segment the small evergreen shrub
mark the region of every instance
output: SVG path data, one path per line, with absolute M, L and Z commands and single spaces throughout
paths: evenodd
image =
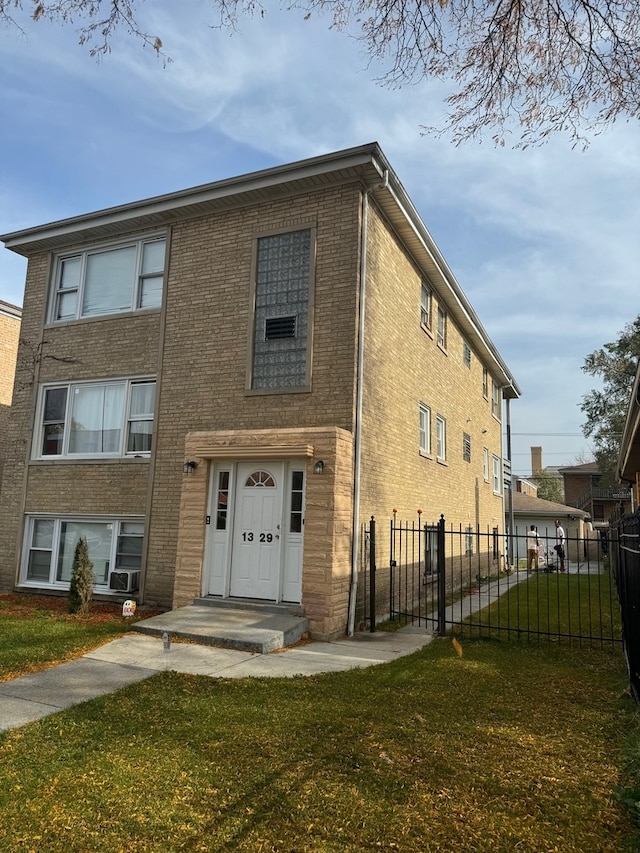
M 85 536 L 78 540 L 75 550 L 69 592 L 69 612 L 84 616 L 88 615 L 94 583 L 93 564 L 89 557 L 88 546 Z

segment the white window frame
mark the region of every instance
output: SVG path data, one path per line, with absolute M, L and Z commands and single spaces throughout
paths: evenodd
M 498 495 L 502 494 L 501 479 L 502 481 L 502 467 L 500 458 L 495 455 L 492 456 L 493 474 L 493 490 L 494 494 Z
M 432 303 L 432 292 L 428 285 L 423 280 L 421 287 L 421 309 L 420 314 L 422 327 L 429 330 L 431 329 Z
M 438 414 L 436 417 L 436 457 L 438 461 L 442 462 L 446 461 L 446 420 L 443 416 Z
M 419 448 L 421 453 L 429 455 L 431 454 L 431 411 L 429 407 L 422 403 L 420 404 L 419 419 Z
M 441 306 L 438 306 L 437 321 L 437 345 L 446 351 L 447 346 L 447 314 Z
M 167 258 L 167 236 L 164 232 L 141 236 L 133 239 L 106 244 L 99 244 L 83 249 L 62 253 L 56 257 L 52 277 L 49 322 L 60 323 L 83 319 L 94 319 L 112 315 L 144 310 L 157 310 L 161 308 Z M 129 248 L 135 249 L 134 275 L 131 284 L 131 298 L 129 306 L 97 311 L 83 312 L 82 308 L 84 300 L 88 264 L 90 257 Z M 161 270 L 144 271 L 143 267 L 144 249 L 147 244 L 163 242 L 165 246 L 163 266 Z M 161 279 L 159 300 L 149 305 L 142 305 L 144 289 L 144 283 L 154 278 Z M 65 262 L 79 261 L 78 280 L 65 288 L 61 280 Z M 60 315 L 60 303 L 65 296 L 69 296 L 75 293 L 75 310 Z
M 468 525 L 465 529 L 465 555 L 469 556 L 473 555 L 474 551 L 474 533 L 472 525 Z
M 491 406 L 492 414 L 499 422 L 501 419 L 501 388 L 492 377 L 492 387 Z
M 69 589 L 69 580 L 58 580 L 62 525 L 66 523 L 82 525 L 101 525 L 111 530 L 111 538 L 108 557 L 103 566 L 104 578 L 97 577 L 93 589 L 98 594 L 111 594 L 121 596 L 123 592 L 110 590 L 109 581 L 112 573 L 122 571 L 142 571 L 144 560 L 144 547 L 146 534 L 144 518 L 139 516 L 126 517 L 122 516 L 88 516 L 70 515 L 58 516 L 50 514 L 35 514 L 25 516 L 23 557 L 20 574 L 20 585 L 40 589 Z M 122 535 L 141 540 L 140 555 L 140 566 L 119 565 L 119 541 Z M 48 579 L 28 577 L 31 553 L 39 551 L 50 554 Z M 52 523 L 51 547 L 34 546 L 33 541 L 34 530 L 38 521 Z M 127 524 L 141 526 L 141 533 L 124 533 L 122 527 Z M 89 543 L 89 557 L 91 558 L 91 543 Z
M 127 450 L 132 423 L 151 422 L 151 441 L 153 441 L 153 427 L 155 416 L 155 398 L 154 402 L 154 412 L 132 413 L 132 390 L 135 386 L 156 385 L 156 377 L 141 377 L 124 379 L 43 384 L 40 388 L 32 454 L 32 459 L 52 461 L 91 458 L 98 459 L 128 457 L 150 457 L 150 450 Z M 120 436 L 117 448 L 113 451 L 97 452 L 69 452 L 71 432 L 69 426 L 72 420 L 72 410 L 75 390 L 122 388 L 122 409 L 119 425 Z M 44 419 L 47 391 L 65 390 L 66 396 L 64 416 L 62 420 L 55 420 L 47 423 L 62 424 L 61 453 L 44 453 L 45 425 Z
M 488 448 L 484 447 L 483 450 L 483 477 L 485 482 L 489 483 L 489 452 Z

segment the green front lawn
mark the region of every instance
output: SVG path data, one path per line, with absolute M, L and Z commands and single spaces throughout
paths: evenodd
M 38 671 L 56 663 L 77 657 L 105 642 L 120 636 L 128 630 L 133 619 L 121 617 L 122 606 L 112 605 L 92 604 L 89 617 L 81 617 L 68 613 L 68 603 L 66 598 L 12 594 L 0 594 L 0 682 L 30 672 Z M 145 615 L 140 611 L 135 618 Z
M 477 627 L 511 632 L 515 634 L 549 634 L 559 637 L 579 634 L 586 638 L 591 637 L 597 640 L 621 640 L 620 610 L 615 592 L 608 575 L 585 575 L 536 572 L 507 590 L 489 606 L 466 620 Z
M 161 673 L 141 683 L 0 736 L 0 850 L 58 853 L 117 851 L 220 851 L 256 853 L 357 853 L 368 851 L 401 851 L 405 853 L 551 853 L 617 853 L 640 850 L 640 840 L 628 810 L 615 795 L 621 785 L 633 800 L 629 744 L 638 742 L 638 716 L 629 694 L 623 656 L 609 651 L 478 639 L 463 640 L 460 658 L 449 639 L 441 639 L 413 655 L 383 666 L 306 678 L 229 680 Z

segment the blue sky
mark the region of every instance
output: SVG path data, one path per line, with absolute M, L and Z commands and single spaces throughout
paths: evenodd
M 530 472 L 530 446 L 541 445 L 545 465 L 566 465 L 590 458 L 590 444 L 581 434 L 580 400 L 595 382 L 581 370 L 585 355 L 615 337 L 640 311 L 640 137 L 638 124 L 622 122 L 595 138 L 585 153 L 559 138 L 542 147 L 521 151 L 477 141 L 455 148 L 448 140 L 421 135 L 420 126 L 441 121 L 443 85 L 434 81 L 391 91 L 375 84 L 385 66 L 370 64 L 351 35 L 329 30 L 328 21 L 274 10 L 262 18 L 245 20 L 234 35 L 213 28 L 206 0 L 181 0 L 180 7 L 165 0 L 140 6 L 150 29 L 160 34 L 173 61 L 166 65 L 122 32 L 115 40 L 112 53 L 98 63 L 78 44 L 74 30 L 21 18 L 22 30 L 0 28 L 0 234 L 99 209 L 373 141 L 379 142 L 524 394 L 511 406 L 513 469 L 522 475 Z M 26 264 L 23 259 L 0 247 L 0 299 L 21 305 Z

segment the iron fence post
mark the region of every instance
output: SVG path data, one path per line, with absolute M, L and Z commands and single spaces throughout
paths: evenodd
M 371 515 L 370 526 L 370 547 L 369 551 L 370 575 L 370 632 L 376 632 L 376 557 L 375 553 L 376 549 L 375 530 L 375 517 Z
M 438 623 L 437 630 L 439 635 L 445 634 L 446 630 L 446 602 L 445 598 L 446 594 L 445 559 L 445 520 L 444 515 L 441 515 L 437 527 L 437 574 L 438 596 Z

